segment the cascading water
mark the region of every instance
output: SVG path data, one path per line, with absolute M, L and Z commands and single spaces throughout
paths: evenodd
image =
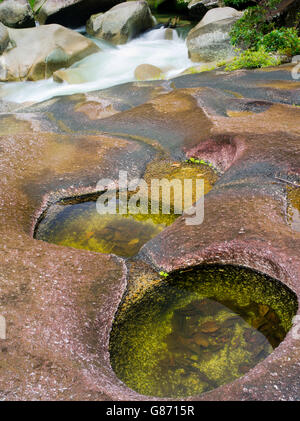
M 148 32 L 124 45 L 117 46 L 117 47 L 100 40 L 93 39 L 101 49 L 102 51 L 85 58 L 70 68 L 75 70 L 81 83 L 73 84 L 55 82 L 52 78 L 34 82 L 26 82 L 4 83 L 0 85 L 0 97 L 10 101 L 19 103 L 26 102 L 40 102 L 56 96 L 87 92 L 108 88 L 115 85 L 135 81 L 134 72 L 137 66 L 141 64 L 150 64 L 159 67 L 164 73 L 166 79 L 176 76 L 193 64 L 188 57 L 188 52 L 185 39 L 173 30 L 173 40 L 165 40 L 165 33 L 166 29 L 162 27 L 158 29 L 154 29 Z

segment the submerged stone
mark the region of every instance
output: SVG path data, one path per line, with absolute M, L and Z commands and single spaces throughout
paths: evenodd
M 146 395 L 177 398 L 198 395 L 230 382 L 240 377 L 269 355 L 281 343 L 292 324 L 292 319 L 297 310 L 296 296 L 287 288 L 274 279 L 249 269 L 233 266 L 208 265 L 185 271 L 178 271 L 159 282 L 150 282 L 138 298 L 132 288 L 124 298 L 120 306 L 113 325 L 110 342 L 111 364 L 116 374 L 127 386 L 140 393 Z
M 161 69 L 156 66 L 154 66 L 150 64 L 140 64 L 135 70 L 134 74 L 136 79 L 140 81 L 149 80 L 162 79 L 163 77 L 163 73 Z

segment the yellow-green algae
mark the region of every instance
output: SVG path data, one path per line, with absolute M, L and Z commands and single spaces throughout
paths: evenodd
M 179 215 L 172 213 L 163 215 L 160 208 L 160 213 L 156 215 L 148 214 L 112 214 L 102 215 L 97 212 L 95 200 L 80 202 L 80 198 L 78 203 L 67 204 L 60 202 L 54 204 L 49 208 L 38 226 L 35 236 L 38 239 L 60 245 L 104 253 L 113 253 L 125 257 L 130 257 L 136 255 L 141 246 L 158 234 L 167 226 L 171 224 Z
M 167 226 L 173 223 L 179 215 L 174 213 L 174 194 L 171 188 L 170 214 L 162 214 L 162 194 L 160 194 L 159 214 L 151 214 L 151 205 L 149 201 L 148 214 L 113 214 L 101 215 L 97 212 L 96 205 L 97 195 L 64 200 L 58 202 L 51 205 L 44 214 L 36 228 L 35 238 L 60 245 L 104 253 L 113 253 L 123 257 L 131 257 L 137 254 L 140 248 L 148 241 L 157 235 Z M 177 179 L 181 181 L 185 179 L 204 179 L 204 193 L 207 193 L 218 178 L 215 172 L 208 166 L 164 161 L 158 161 L 148 166 L 144 179 L 149 185 L 148 198 L 151 194 L 150 183 L 153 178 L 160 179 L 164 178 L 168 180 Z M 193 202 L 199 199 L 196 195 L 196 189 L 193 190 Z
M 287 214 L 288 212 L 288 221 L 293 230 L 300 232 L 300 188 L 292 187 L 287 187 L 288 209 Z
M 204 194 L 208 193 L 219 178 L 219 176 L 210 163 L 200 163 L 200 159 L 196 162 L 191 160 L 191 159 L 181 163 L 163 160 L 152 161 L 147 167 L 144 178 L 148 185 L 150 185 L 152 179 L 166 179 L 170 181 L 175 180 L 173 179 L 180 180 L 183 184 L 185 179 L 190 179 L 195 180 L 200 179 L 204 179 Z M 193 190 L 193 200 L 194 202 L 199 199 L 196 194 L 195 184 Z M 174 199 L 171 192 L 171 204 Z M 162 200 L 162 196 L 160 196 L 160 200 Z
M 156 280 L 137 297 L 133 287 L 124 298 L 120 306 L 113 325 L 110 342 L 111 364 L 118 377 L 129 387 L 142 394 L 160 397 L 181 397 L 197 395 L 234 380 L 244 374 L 267 356 L 284 338 L 291 326 L 293 317 L 297 310 L 297 300 L 294 293 L 277 281 L 249 269 L 233 266 L 207 265 L 187 271 L 173 273 L 167 279 Z

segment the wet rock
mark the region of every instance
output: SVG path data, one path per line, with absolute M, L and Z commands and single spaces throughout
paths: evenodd
M 208 11 L 198 25 L 189 32 L 187 39 L 187 46 L 191 60 L 197 62 L 210 62 L 227 59 L 234 55 L 234 50 L 230 42 L 230 38 L 229 33 L 233 25 L 244 14 L 230 7 L 225 7 L 223 8 L 218 8 Z
M 255 329 L 259 329 L 264 325 L 265 321 L 263 318 L 256 318 L 252 321 L 251 325 L 252 323 L 252 325 Z
M 235 326 L 236 324 L 240 319 L 239 317 L 231 317 L 233 318 L 229 318 L 224 321 L 221 326 L 223 329 L 223 327 L 227 329 L 227 328 L 231 328 Z
M 198 345 L 201 346 L 205 347 L 205 348 L 209 346 L 209 341 L 206 336 L 200 333 L 196 333 L 193 337 L 194 342 Z
M 95 36 L 96 32 L 100 29 L 103 18 L 104 13 L 97 13 L 99 14 L 92 15 L 86 23 L 86 32 L 91 35 L 94 36 Z
M 265 317 L 268 321 L 275 324 L 278 323 L 278 317 L 274 311 L 270 311 Z
M 80 70 L 76 69 L 70 69 L 64 70 L 60 69 L 62 70 L 58 70 L 53 73 L 53 80 L 59 83 L 61 83 L 65 82 L 69 84 L 78 84 L 85 83 L 86 81 Z
M 207 321 L 200 325 L 199 329 L 204 333 L 213 333 L 219 330 L 220 329 L 220 325 L 217 322 L 213 321 Z
M 93 14 L 109 10 L 112 7 L 121 2 L 121 0 L 66 0 L 47 0 L 46 2 L 43 0 L 37 0 L 35 4 L 35 10 L 39 11 L 37 15 L 37 20 L 42 24 L 46 24 L 55 23 L 74 28 L 84 25 L 88 18 Z
M 22 29 L 8 29 L 11 42 L 16 46 L 12 49 L 3 53 L 1 58 L 0 71 L 0 80 L 5 81 L 28 80 L 32 81 L 42 79 L 49 78 L 56 70 L 67 67 L 89 55 L 99 51 L 99 47 L 93 42 L 85 37 L 74 31 L 70 30 L 58 25 L 53 24 L 34 28 Z
M 221 6 L 220 1 L 216 0 L 193 0 L 188 3 L 188 5 L 189 15 L 193 18 L 201 19 L 207 12 L 209 10 L 213 8 Z
M 259 312 L 260 316 L 264 317 L 268 312 L 271 309 L 266 305 L 260 304 L 259 307 Z
M 14 28 L 22 28 L 31 27 L 35 26 L 35 22 L 32 10 L 27 0 L 3 0 L 0 4 L 0 22 L 9 27 Z
M 1 192 L 6 196 L 6 205 L 1 201 L 1 227 L 6 220 L 6 235 L 1 237 L 1 265 L 8 277 L 0 290 L 1 314 L 6 316 L 10 326 L 7 343 L 1 343 L 10 350 L 1 361 L 1 399 L 12 398 L 20 385 L 24 399 L 33 394 L 40 399 L 66 400 L 66 391 L 73 388 L 74 395 L 83 400 L 86 378 L 82 370 L 89 372 L 99 358 L 102 362 L 101 349 L 109 340 L 109 332 L 100 327 L 112 321 L 125 288 L 126 268 L 122 259 L 68 248 L 63 248 L 33 239 L 31 232 L 34 215 L 42 205 L 44 195 L 54 191 L 72 195 L 85 192 L 89 185 L 93 189 L 100 177 L 118 177 L 119 166 L 129 162 L 138 145 L 116 137 L 56 134 L 52 127 L 46 122 L 35 120 L 33 115 L 30 121 L 19 116 L 9 122 L 16 129 L 1 137 L 1 173 L 6 161 L 10 168 L 6 168 Z M 106 376 L 114 378 L 108 359 L 106 364 L 101 364 L 101 373 L 97 370 L 100 383 Z M 132 162 L 128 168 L 132 176 L 142 176 L 144 166 L 141 156 L 133 159 L 141 168 L 133 170 Z M 22 217 L 17 209 L 14 223 L 9 215 L 3 213 L 4 206 L 8 210 L 8 204 L 22 208 Z M 88 386 L 90 398 L 94 400 L 108 399 L 108 395 Z M 27 307 L 25 319 L 18 315 L 19 309 Z M 17 266 L 23 268 L 21 278 L 16 274 Z M 7 383 L 9 375 L 11 383 L 4 393 L 2 388 Z M 8 373 L 14 370 L 14 381 Z M 47 383 L 41 383 L 40 378 L 47 378 Z M 7 126 L 1 121 L 1 130 Z M 78 282 L 72 282 L 75 275 Z M 9 219 L 12 224 L 8 229 Z M 8 280 L 12 274 L 14 279 Z
M 137 36 L 142 32 L 153 27 L 154 25 L 154 19 L 148 6 L 147 2 L 143 0 L 131 1 L 122 3 L 114 7 L 104 14 L 92 15 L 87 24 L 87 32 L 94 37 L 108 41 L 114 44 L 124 44 L 131 39 Z
M 159 68 L 153 65 L 147 64 L 141 64 L 135 69 L 135 73 L 134 74 L 136 79 L 141 81 L 150 80 L 161 79 L 163 74 L 162 70 Z
M 276 68 L 254 71 L 247 70 L 229 74 L 218 72 L 180 77 L 171 81 L 169 86 L 175 91 L 167 94 L 160 83 L 127 84 L 96 93 L 57 98 L 31 107 L 19 106 L 18 114 L 1 114 L 1 173 L 6 175 L 1 180 L 0 222 L 1 268 L 6 280 L 1 285 L 1 314 L 8 315 L 11 326 L 4 367 L 0 367 L 1 377 L 0 399 L 66 400 L 71 398 L 97 400 L 113 399 L 136 400 L 150 399 L 134 392 L 117 381 L 108 361 L 108 336 L 114 316 L 126 287 L 127 270 L 122 259 L 43 243 L 32 238 L 33 217 L 53 192 L 75 195 L 94 188 L 100 177 L 116 176 L 120 165 L 134 177 L 143 176 L 150 151 L 132 156 L 132 150 L 150 140 L 181 157 L 186 153 L 209 160 L 222 169 L 222 176 L 205 200 L 205 224 L 191 228 L 186 226 L 182 218 L 145 246 L 136 263 L 140 272 L 144 259 L 158 270 L 169 271 L 204 263 L 229 263 L 255 268 L 280 280 L 300 296 L 299 232 L 292 229 L 285 217 L 286 184 L 275 177 L 299 182 L 299 109 L 291 104 L 300 104 L 298 82 L 291 80 L 290 65 Z M 266 362 L 262 362 L 244 377 L 193 399 L 200 400 L 297 400 L 299 396 L 299 342 L 289 334 Z M 99 121 L 95 117 L 100 114 L 104 99 L 118 108 L 119 114 Z M 214 353 L 200 346 L 203 361 L 210 361 Z M 87 135 L 95 130 L 108 132 L 108 138 Z M 116 133 L 123 133 L 123 139 L 116 138 Z M 279 323 L 274 314 L 269 319 Z M 169 365 L 178 363 L 174 358 Z M 242 226 L 245 233 L 238 234 Z M 274 348 L 279 340 L 274 338 Z M 245 334 L 245 341 L 252 337 Z
M 246 364 L 242 364 L 239 366 L 239 370 L 241 374 L 242 373 L 246 374 L 249 370 L 249 369 L 252 367 Z
M 179 312 L 181 311 L 175 311 L 174 314 L 172 321 L 172 326 L 174 330 L 174 332 L 179 332 L 183 335 L 186 331 L 186 318 L 185 313 Z
M 6 27 L 0 22 L 0 54 L 2 54 L 9 44 L 10 40 L 8 31 Z
M 171 28 L 166 28 L 164 35 L 164 38 L 167 40 L 173 40 L 174 36 L 174 30 Z

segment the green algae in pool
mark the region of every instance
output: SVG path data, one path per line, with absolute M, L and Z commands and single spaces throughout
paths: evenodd
M 133 215 L 127 214 L 102 215 L 97 212 L 96 205 L 96 199 L 83 201 L 83 199 L 76 200 L 65 200 L 51 205 L 39 223 L 35 234 L 35 238 L 41 240 L 60 245 L 104 253 L 112 253 L 124 257 L 129 257 L 134 256 L 145 243 L 158 234 L 167 226 L 171 224 L 179 215 L 173 214 L 164 214 L 151 215 L 137 214 Z
M 171 192 L 170 214 L 162 214 L 162 193 L 160 197 L 160 214 L 151 214 L 151 205 L 149 201 L 148 214 L 130 214 L 101 215 L 97 213 L 96 204 L 99 194 L 90 195 L 61 200 L 49 206 L 36 227 L 35 238 L 60 245 L 104 253 L 112 253 L 124 257 L 131 257 L 137 254 L 140 248 L 148 241 L 157 235 L 167 226 L 173 223 L 180 214 L 174 212 L 174 194 Z M 172 180 L 178 178 L 182 183 L 184 179 L 191 179 L 195 180 L 200 178 L 204 179 L 204 194 L 208 193 L 218 178 L 214 170 L 204 165 L 196 165 L 188 163 L 174 163 L 166 161 L 160 161 L 149 164 L 145 176 L 145 181 L 150 184 L 152 178 Z M 193 194 L 193 201 L 199 200 L 194 183 Z M 150 189 L 147 197 L 152 197 Z
M 117 376 L 130 388 L 144 395 L 179 398 L 198 395 L 237 379 L 269 355 L 281 343 L 292 324 L 292 319 L 297 310 L 297 300 L 295 294 L 279 282 L 255 271 L 241 267 L 209 265 L 196 268 L 190 271 L 178 272 L 169 276 L 167 280 L 156 281 L 137 298 L 136 293 L 128 292 L 121 303 L 113 325 L 110 341 L 111 364 Z

